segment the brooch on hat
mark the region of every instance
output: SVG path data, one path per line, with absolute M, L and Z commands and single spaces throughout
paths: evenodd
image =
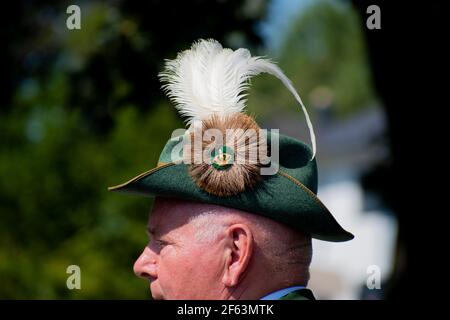
M 261 73 L 268 73 L 278 78 L 296 98 L 304 113 L 310 133 L 314 158 L 316 150 L 315 136 L 310 118 L 300 97 L 280 68 L 268 59 L 257 56 L 252 57 L 249 51 L 243 48 L 235 50 L 224 48 L 214 39 L 196 41 L 190 49 L 179 53 L 175 59 L 166 61 L 164 71 L 159 74 L 164 90 L 186 122 L 188 146 L 183 152 L 184 162 L 189 164 L 189 172 L 195 183 L 206 192 L 219 196 L 232 196 L 255 187 L 261 179 L 260 168 L 266 164 L 268 150 L 265 136 L 254 119 L 245 113 L 246 93 L 250 86 L 249 79 Z M 196 144 L 196 137 L 201 137 L 200 142 Z

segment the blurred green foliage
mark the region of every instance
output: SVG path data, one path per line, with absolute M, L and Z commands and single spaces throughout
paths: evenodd
M 375 101 L 374 93 L 363 33 L 357 13 L 350 3 L 343 1 L 330 1 L 320 0 L 302 10 L 285 35 L 280 35 L 283 39 L 281 47 L 274 53 L 276 62 L 291 80 L 309 109 L 313 118 L 320 109 L 325 109 L 336 118 L 347 117 L 364 108 L 372 106 Z M 269 75 L 254 79 L 252 89 L 255 94 L 250 95 L 248 106 L 250 110 L 264 117 L 269 117 L 279 114 L 280 110 L 290 113 L 294 116 L 303 117 L 295 100 L 282 84 L 274 81 Z
M 148 284 L 134 275 L 132 268 L 134 262 L 147 242 L 146 223 L 152 200 L 140 197 L 114 194 L 107 191 L 107 187 L 121 182 L 155 166 L 160 152 L 174 129 L 183 127 L 183 123 L 161 92 L 157 76 L 165 58 L 171 58 L 199 37 L 213 37 L 228 45 L 237 38 L 251 44 L 260 40 L 250 27 L 263 11 L 259 8 L 245 9 L 246 4 L 239 1 L 197 1 L 191 2 L 154 1 L 146 3 L 116 1 L 109 3 L 97 1 L 81 2 L 82 29 L 71 31 L 65 27 L 66 7 L 71 3 L 33 2 L 17 2 L 1 32 L 9 42 L 1 57 L 3 88 L 12 88 L 2 92 L 0 118 L 0 298 L 46 299 L 61 298 L 75 299 L 150 298 Z M 81 269 L 81 290 L 69 290 L 66 285 L 68 265 L 78 265 Z M 241 36 L 236 38 L 236 31 L 240 30 Z
M 166 105 L 160 105 L 144 115 L 138 113 L 133 106 L 124 107 L 114 116 L 115 128 L 106 136 L 100 137 L 93 135 L 84 127 L 79 112 L 56 106 L 30 108 L 28 112 L 16 111 L 14 117 L 2 118 L 0 123 L 9 140 L 1 145 L 0 170 L 1 218 L 0 231 L 2 246 L 0 252 L 0 273 L 3 284 L 0 289 L 2 297 L 41 298 L 73 297 L 94 298 L 119 298 L 146 297 L 148 288 L 132 274 L 132 264 L 146 241 L 145 227 L 150 201 L 139 198 L 107 194 L 106 187 L 120 182 L 154 166 L 160 150 L 174 127 L 180 126 L 179 121 Z M 67 265 L 78 264 L 82 271 L 82 290 L 68 290 L 65 286 Z M 29 100 L 34 105 L 41 105 L 40 98 Z M 55 89 L 50 85 L 48 91 Z
M 16 9 L 6 16 L 0 29 L 9 46 L 1 54 L 3 89 L 0 98 L 0 298 L 48 299 L 57 298 L 149 298 L 148 286 L 133 275 L 132 266 L 146 242 L 145 226 L 152 199 L 107 193 L 107 187 L 121 182 L 155 166 L 159 153 L 174 129 L 184 126 L 161 92 L 157 74 L 161 69 L 164 58 L 173 58 L 180 49 L 185 49 L 195 39 L 212 37 L 231 47 L 245 46 L 255 49 L 261 42 L 254 25 L 264 14 L 264 2 L 244 1 L 197 1 L 190 2 L 152 1 L 145 4 L 117 1 L 108 4 L 98 1 L 82 2 L 82 30 L 70 31 L 65 28 L 65 10 L 69 3 L 35 2 L 15 2 Z M 364 47 L 354 14 L 348 6 L 337 6 L 321 1 L 300 16 L 293 25 L 276 60 L 309 104 L 308 95 L 318 86 L 326 86 L 333 92 L 337 114 L 346 114 L 369 103 L 373 99 L 364 56 Z M 294 100 L 281 84 L 267 76 L 255 79 L 249 101 L 249 111 L 266 117 L 283 108 L 302 117 Z M 81 267 L 81 290 L 68 290 L 66 286 L 66 268 L 73 264 Z

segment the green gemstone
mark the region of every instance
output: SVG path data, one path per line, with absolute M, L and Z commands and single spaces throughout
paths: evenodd
M 223 146 L 222 147 L 218 149 L 219 150 L 214 149 L 211 154 L 211 162 L 213 167 L 218 170 L 223 170 L 228 168 L 233 165 L 234 157 L 234 151 L 231 147 Z

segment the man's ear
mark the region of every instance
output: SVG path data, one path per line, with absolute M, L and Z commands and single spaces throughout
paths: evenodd
M 225 262 L 225 268 L 222 280 L 223 284 L 229 287 L 235 286 L 240 282 L 240 278 L 247 268 L 252 256 L 254 241 L 252 231 L 244 224 L 234 224 L 227 229 L 226 234 L 227 239 L 226 242 L 225 255 L 226 253 Z

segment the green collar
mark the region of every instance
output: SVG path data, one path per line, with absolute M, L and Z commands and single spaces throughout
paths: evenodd
M 289 293 L 286 295 L 280 298 L 279 300 L 316 300 L 311 290 L 304 288 L 306 289 L 299 289 Z

